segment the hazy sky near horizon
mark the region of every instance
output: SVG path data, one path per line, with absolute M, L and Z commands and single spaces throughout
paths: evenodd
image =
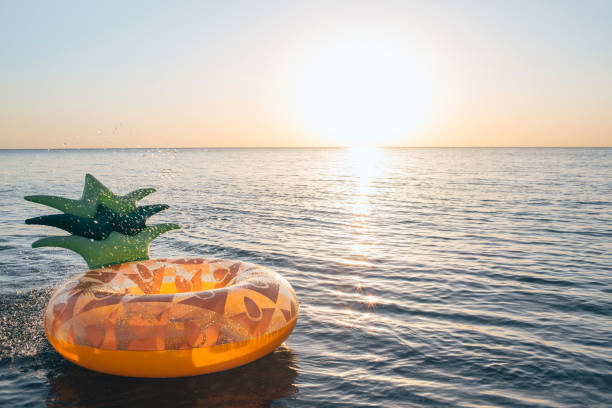
M 612 1 L 323 1 L 293 2 L 215 1 L 41 2 L 0 0 L 0 148 L 333 146 L 344 145 L 443 146 L 612 146 Z

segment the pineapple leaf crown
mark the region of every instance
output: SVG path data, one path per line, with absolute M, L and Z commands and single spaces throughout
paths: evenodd
M 119 263 L 149 259 L 149 246 L 156 237 L 167 231 L 181 228 L 176 224 L 160 224 L 147 226 L 146 221 L 153 215 L 170 207 L 164 204 L 137 206 L 137 202 L 156 190 L 152 188 L 140 189 L 119 197 L 91 175 L 87 173 L 82 198 L 75 200 L 56 196 L 42 195 L 26 196 L 25 200 L 49 206 L 61 210 L 63 214 L 48 215 L 27 219 L 25 223 L 52 226 L 62 229 L 73 234 L 68 236 L 54 236 L 41 239 L 32 244 L 33 248 L 44 247 L 61 247 L 77 252 L 87 263 L 91 270 Z

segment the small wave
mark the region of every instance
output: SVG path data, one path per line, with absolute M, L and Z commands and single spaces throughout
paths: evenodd
M 40 353 L 48 344 L 44 334 L 42 323 L 43 311 L 52 292 L 52 288 L 30 290 L 24 293 L 0 295 L 0 360 L 4 362 L 18 357 L 32 357 Z

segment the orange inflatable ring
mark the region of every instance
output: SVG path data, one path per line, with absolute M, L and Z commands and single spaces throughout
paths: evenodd
M 44 324 L 47 337 L 55 349 L 67 359 L 86 368 L 110 374 L 138 377 L 176 377 L 196 375 L 229 369 L 253 361 L 272 351 L 287 338 L 295 326 L 299 311 L 296 295 L 289 283 L 278 274 L 258 265 L 218 259 L 159 259 L 125 263 L 89 271 L 67 282 L 54 293 L 45 311 Z

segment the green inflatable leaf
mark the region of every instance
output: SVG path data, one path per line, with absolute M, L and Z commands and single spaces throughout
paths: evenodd
M 75 200 L 54 196 L 43 195 L 27 196 L 26 200 L 50 206 L 65 212 L 62 214 L 48 215 L 27 219 L 26 224 L 46 225 L 60 228 L 73 234 L 69 236 L 56 236 L 40 239 L 32 244 L 33 248 L 55 246 L 69 249 L 76 252 L 84 258 L 89 267 L 93 269 L 119 263 L 148 259 L 150 243 L 158 236 L 167 231 L 181 228 L 175 224 L 160 224 L 147 227 L 146 222 L 151 216 L 168 208 L 165 204 L 149 205 L 138 207 L 137 202 L 156 190 L 151 188 L 136 190 L 123 196 L 116 195 L 90 174 L 86 174 L 85 185 L 81 199 Z
M 93 176 L 86 173 L 84 190 L 81 199 L 77 200 L 54 196 L 43 195 L 25 196 L 26 200 L 55 208 L 67 214 L 83 217 L 94 217 L 99 204 L 101 204 L 117 212 L 124 213 L 130 212 L 136 210 L 136 202 L 157 190 L 150 188 L 136 190 L 123 196 L 118 196 L 111 191 Z
M 44 238 L 37 241 L 32 244 L 33 248 L 44 247 L 62 247 L 76 252 L 84 258 L 90 269 L 95 269 L 118 263 L 149 259 L 149 247 L 152 241 L 161 234 L 170 230 L 181 228 L 176 224 L 159 224 L 147 227 L 136 235 L 128 236 L 113 231 L 107 239 L 99 241 L 78 236 L 56 236 Z
M 153 215 L 168 208 L 168 205 L 157 204 L 138 207 L 136 210 L 126 214 L 122 214 L 112 210 L 100 204 L 94 218 L 76 216 L 69 214 L 59 214 L 49 215 L 32 218 L 25 220 L 26 224 L 30 224 L 45 225 L 59 228 L 76 235 L 97 240 L 103 240 L 107 238 L 113 230 L 125 235 L 134 235 L 145 229 L 147 219 Z

